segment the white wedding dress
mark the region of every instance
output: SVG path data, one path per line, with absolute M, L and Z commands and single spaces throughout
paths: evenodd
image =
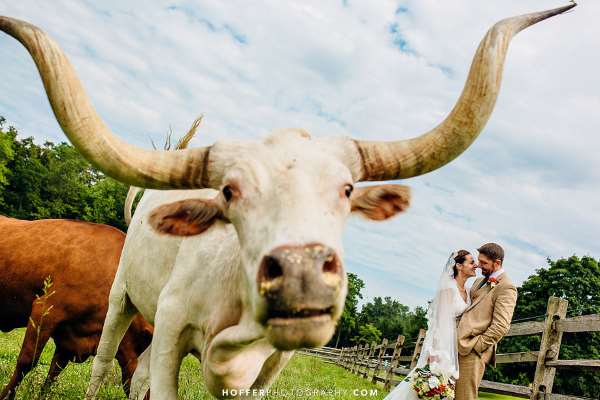
M 429 328 L 427 332 L 416 368 L 421 368 L 428 364 L 432 372 L 453 377 L 457 379 L 459 375 L 458 364 L 456 318 L 462 314 L 471 303 L 470 293 L 467 291 L 467 302 L 462 297 L 453 277 L 454 255 L 453 253 L 448 260 L 439 282 L 436 294 L 429 308 L 428 317 Z M 383 400 L 420 400 L 412 388 L 410 382 L 403 381 Z M 409 373 L 409 377 L 414 373 L 414 369 Z

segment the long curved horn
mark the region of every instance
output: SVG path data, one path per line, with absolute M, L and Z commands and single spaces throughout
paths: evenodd
M 65 133 L 78 151 L 96 167 L 115 179 L 131 185 L 149 188 L 163 189 L 176 188 L 198 188 L 207 186 L 209 181 L 208 160 L 210 148 L 196 148 L 179 151 L 158 151 L 146 150 L 129 144 L 114 135 L 100 118 L 91 103 L 73 68 L 57 44 L 38 28 L 26 22 L 11 18 L 0 16 L 0 29 L 21 42 L 31 55 L 36 64 L 56 118 Z
M 354 140 L 363 163 L 354 174 L 356 180 L 388 180 L 413 177 L 432 171 L 450 162 L 468 148 L 477 137 L 485 125 L 494 107 L 501 81 L 504 61 L 510 40 L 518 32 L 536 23 L 575 7 L 574 3 L 569 5 L 551 10 L 523 15 L 503 20 L 497 23 L 488 31 L 476 51 L 464 89 L 454 108 L 442 123 L 430 131 L 418 137 L 406 140 L 387 142 Z

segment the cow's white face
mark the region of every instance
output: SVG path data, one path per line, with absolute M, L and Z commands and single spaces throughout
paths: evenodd
M 227 145 L 229 154 L 247 152 L 244 156 L 228 166 L 222 179 L 221 192 L 225 205 L 224 214 L 234 225 L 238 233 L 245 261 L 256 263 L 272 249 L 282 246 L 318 243 L 332 248 L 341 255 L 341 235 L 346 217 L 350 212 L 350 198 L 345 194 L 352 194 L 353 182 L 349 169 L 321 146 L 296 131 L 290 131 L 273 136 L 261 143 L 245 144 L 244 149 L 233 149 L 232 144 Z
M 355 189 L 350 171 L 326 141 L 314 141 L 305 131 L 287 130 L 271 136 L 263 142 L 214 144 L 210 157 L 224 173 L 221 179 L 221 192 L 214 200 L 186 200 L 163 206 L 154 211 L 151 218 L 152 225 L 160 232 L 172 234 L 197 234 L 208 228 L 217 217 L 229 221 L 235 226 L 240 243 L 242 265 L 245 270 L 253 312 L 256 320 L 265 326 L 267 337 L 276 348 L 285 349 L 324 345 L 331 337 L 343 308 L 347 289 L 346 275 L 343 266 L 342 234 L 346 218 L 354 210 L 373 219 L 385 219 L 408 207 L 409 193 L 406 187 L 398 185 L 388 185 Z

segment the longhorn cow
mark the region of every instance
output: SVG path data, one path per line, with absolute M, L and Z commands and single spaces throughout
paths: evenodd
M 109 308 L 86 397 L 93 399 L 133 315 L 138 311 L 156 327 L 149 354 L 144 354 L 136 372 L 133 395 L 143 396 L 148 382 L 154 399 L 177 399 L 178 371 L 183 356 L 191 351 L 200 355 L 206 388 L 216 397 L 231 397 L 233 389 L 259 391 L 268 387 L 298 347 L 324 345 L 332 335 L 344 303 L 347 287 L 341 239 L 345 219 L 352 211 L 380 221 L 404 210 L 409 202 L 408 188 L 396 184 L 353 188 L 359 181 L 384 181 L 417 176 L 438 169 L 460 155 L 476 138 L 491 115 L 499 89 L 505 57 L 510 39 L 522 29 L 576 6 L 572 5 L 502 20 L 488 31 L 476 51 L 463 92 L 449 115 L 434 129 L 413 139 L 386 142 L 357 140 L 350 138 L 314 138 L 305 131 L 294 128 L 277 132 L 262 141 L 219 141 L 210 146 L 176 151 L 148 151 L 129 144 L 112 134 L 96 113 L 65 55 L 41 30 L 23 21 L 0 17 L 0 29 L 19 40 L 27 48 L 36 63 L 56 117 L 66 135 L 86 158 L 108 175 L 128 184 L 151 189 L 185 189 L 176 191 L 146 191 L 133 218 L 109 300 Z

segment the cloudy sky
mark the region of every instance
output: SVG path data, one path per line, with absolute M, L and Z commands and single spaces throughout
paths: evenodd
M 174 132 L 185 132 L 192 120 L 200 114 L 206 116 L 193 146 L 207 145 L 219 138 L 259 138 L 280 127 L 303 127 L 315 135 L 348 135 L 358 138 L 397 139 L 412 137 L 432 128 L 450 111 L 463 86 L 472 55 L 488 27 L 501 18 L 563 5 L 567 0 L 492 0 L 484 2 L 462 0 L 368 1 L 128 1 L 70 1 L 0 1 L 0 13 L 33 22 L 54 37 L 69 56 L 101 116 L 117 134 L 138 145 L 150 148 L 150 138 L 160 143 L 171 126 Z M 572 12 L 543 22 L 519 34 L 510 45 L 502 89 L 493 115 L 478 141 L 458 159 L 439 171 L 402 182 L 413 187 L 413 204 L 407 213 L 381 224 L 351 218 L 345 236 L 347 270 L 357 273 L 366 282 L 365 297 L 391 296 L 412 307 L 426 303 L 450 251 L 463 247 L 473 251 L 484 242 L 496 241 L 506 248 L 505 266 L 515 281 L 521 282 L 547 259 L 575 255 L 600 256 L 600 188 L 600 82 L 599 1 L 585 1 Z M 0 113 L 24 135 L 57 142 L 65 139 L 51 112 L 36 70 L 26 51 L 13 39 L 0 34 Z

